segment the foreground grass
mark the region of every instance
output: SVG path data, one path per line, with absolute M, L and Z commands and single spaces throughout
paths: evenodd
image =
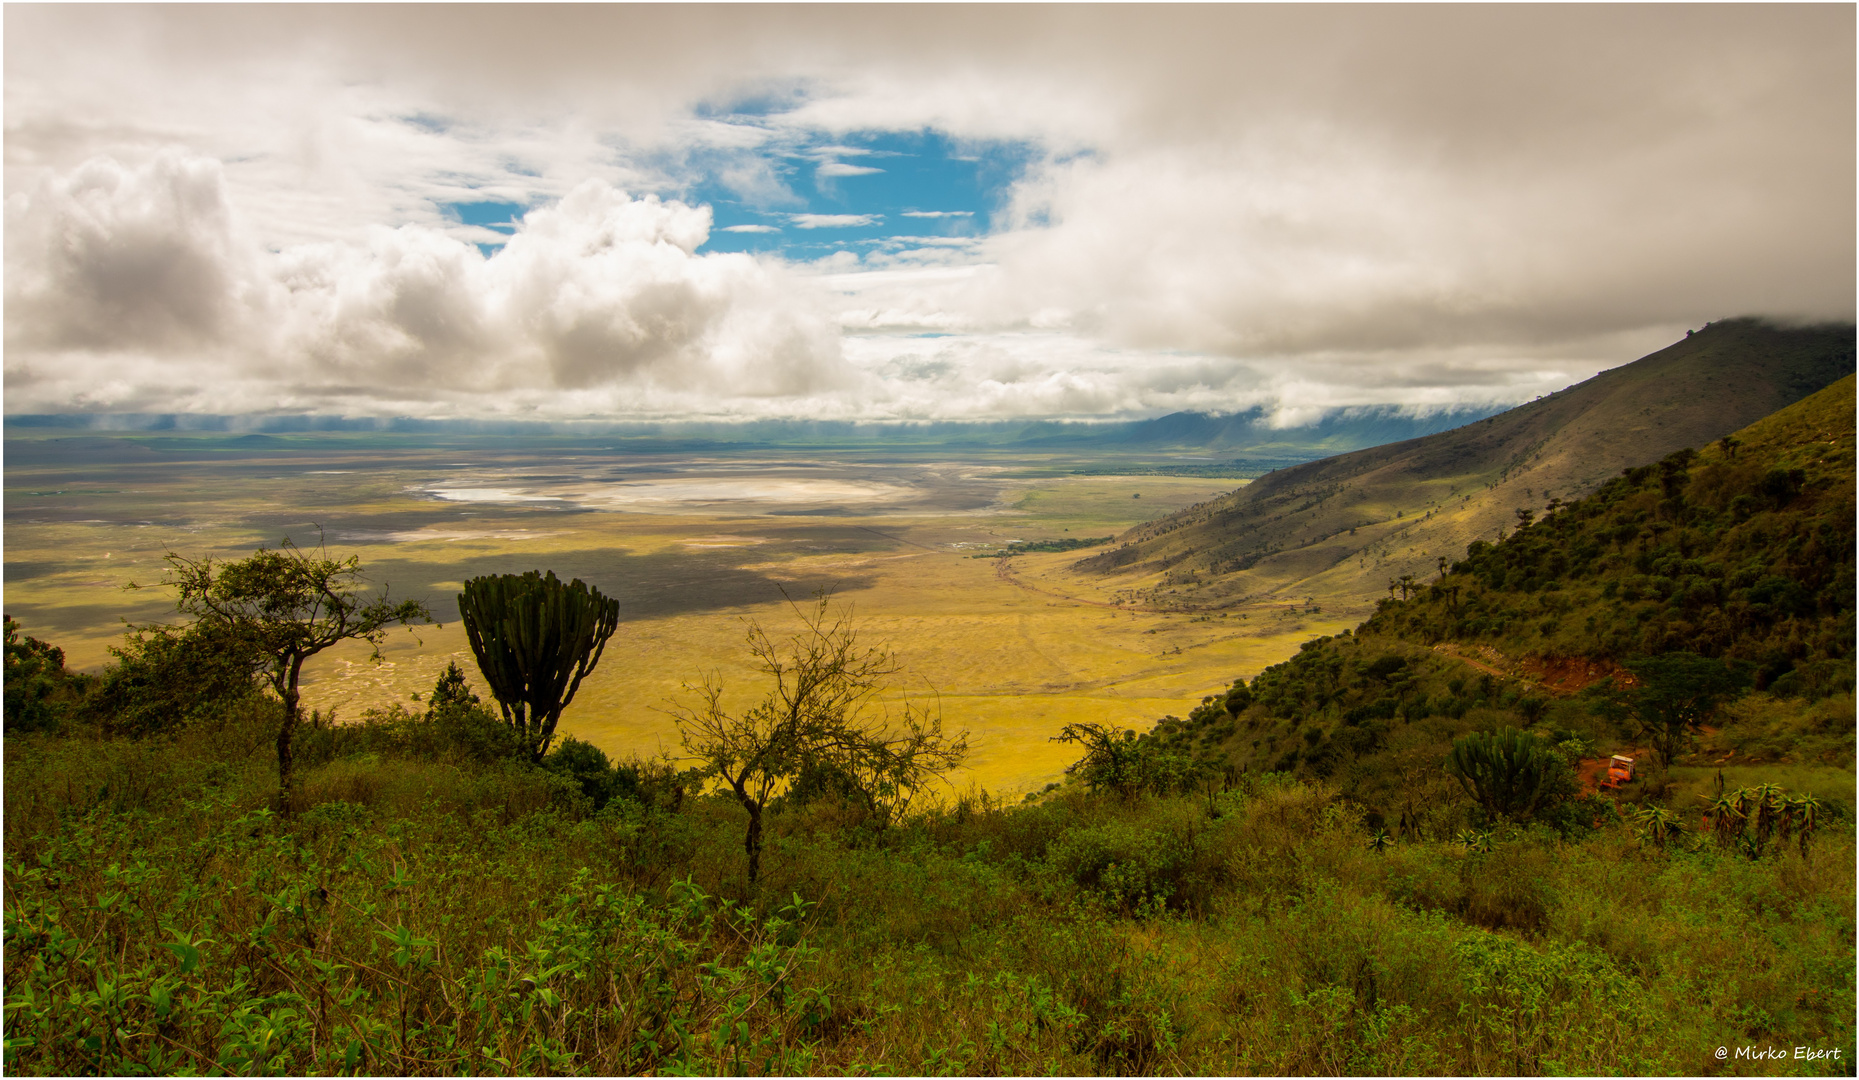
M 288 821 L 263 808 L 275 786 L 260 723 L 142 742 L 14 736 L 5 741 L 5 1069 L 10 1073 L 560 1073 L 1227 1074 L 1850 1073 L 1854 1050 L 1854 838 L 1846 823 L 1757 862 L 1713 851 L 1643 849 L 1618 827 L 1572 842 L 1542 830 L 1511 830 L 1483 855 L 1435 838 L 1371 851 L 1357 811 L 1324 788 L 1273 779 L 1211 796 L 1117 802 L 1067 789 L 1034 806 L 1003 808 L 976 797 L 876 836 L 822 803 L 778 816 L 761 883 L 743 881 L 740 810 L 704 796 L 652 808 L 617 799 L 598 813 L 569 784 L 529 767 L 419 761 L 384 751 L 326 761 L 305 774 L 303 810 Z M 1839 1058 L 1716 1061 L 1717 1046 L 1839 1051 Z

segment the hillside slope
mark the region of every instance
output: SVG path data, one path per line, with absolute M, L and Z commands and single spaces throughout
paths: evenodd
M 1463 560 L 1404 602 L 1385 601 L 1360 632 L 1431 645 L 1442 641 L 1477 642 L 1516 656 L 1606 660 L 1684 650 L 1751 664 L 1757 686 L 1826 661 L 1851 669 L 1855 594 L 1855 376 L 1851 376 L 1702 450 L 1681 450 L 1654 464 L 1627 469 L 1590 496 L 1520 528 L 1501 545 L 1474 543 Z
M 1627 683 L 1648 659 L 1682 654 L 1716 662 L 1752 691 L 1723 710 L 1705 747 L 1712 763 L 1779 761 L 1845 766 L 1852 760 L 1855 604 L 1855 379 L 1851 376 L 1725 439 L 1626 470 L 1591 495 L 1520 528 L 1499 544 L 1474 543 L 1466 557 L 1404 598 L 1384 598 L 1356 632 L 1311 640 L 1291 659 L 1205 699 L 1186 721 L 1168 717 L 1146 739 L 1217 769 L 1284 771 L 1336 779 L 1351 795 L 1391 813 L 1419 787 L 1440 781 L 1439 765 L 1451 740 L 1473 730 L 1531 726 L 1610 752 L 1636 733 L 1608 721 L 1581 692 L 1609 675 Z
M 1396 577 L 1433 571 L 1441 558 L 1457 559 L 1474 539 L 1492 539 L 1515 522 L 1515 510 L 1585 495 L 1619 470 L 1717 439 L 1812 393 L 1854 370 L 1854 328 L 1849 325 L 1785 328 L 1750 318 L 1713 324 L 1666 349 L 1529 404 L 1451 431 L 1279 470 L 1232 494 L 1141 526 L 1122 537 L 1120 545 L 1073 565 L 1078 574 L 1116 577 L 1151 600 L 1194 609 L 1310 594 L 1335 605 L 1364 607 Z

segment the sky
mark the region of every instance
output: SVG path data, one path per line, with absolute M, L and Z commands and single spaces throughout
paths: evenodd
M 973 420 L 1137 417 L 1261 408 L 1289 426 L 1339 407 L 1386 404 L 1420 411 L 1527 401 L 1653 351 L 1718 317 L 1852 320 L 1855 294 L 1855 25 L 1852 5 L 1450 6 L 1007 5 L 5 6 L 5 413 L 411 416 L 420 418 Z

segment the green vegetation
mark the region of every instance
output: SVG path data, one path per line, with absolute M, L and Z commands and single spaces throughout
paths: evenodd
M 507 722 L 538 762 L 547 753 L 562 711 L 570 704 L 583 679 L 597 665 L 607 641 L 618 626 L 619 604 L 577 579 L 564 585 L 553 573 L 522 573 L 468 579 L 457 601 L 470 646 Z
M 157 624 L 133 627 L 126 634 L 123 644 L 110 650 L 118 662 L 105 670 L 95 695 L 87 704 L 87 712 L 114 733 L 133 735 L 154 733 L 196 717 L 213 713 L 265 692 L 258 670 L 263 661 L 237 640 L 207 624 L 197 623 L 179 627 Z
M 1484 640 L 1513 655 L 1616 658 L 1684 650 L 1744 664 L 1759 690 L 1792 675 L 1781 691 L 1806 695 L 1851 688 L 1855 584 L 1853 380 L 1850 376 L 1805 401 L 1702 451 L 1678 451 L 1654 465 L 1630 468 L 1587 498 L 1567 505 L 1552 500 L 1544 518 L 1521 526 L 1502 544 L 1475 543 L 1450 572 L 1403 603 L 1387 604 L 1363 630 L 1420 642 Z
M 275 743 L 278 766 L 278 810 L 289 813 L 294 772 L 293 742 L 300 718 L 300 678 L 304 661 L 341 642 L 356 640 L 378 647 L 390 626 L 432 621 L 428 608 L 419 601 L 391 602 L 386 591 L 369 600 L 354 592 L 362 578 L 358 558 L 333 559 L 320 549 L 315 553 L 303 551 L 286 538 L 277 550 L 262 549 L 244 560 L 193 559 L 170 552 L 165 558 L 170 570 L 159 584 L 177 591 L 176 610 L 194 618 L 187 632 L 215 655 L 205 663 L 220 666 L 247 664 L 277 694 L 282 707 Z M 162 634 L 141 640 L 145 657 Z
M 35 637 L 21 637 L 21 625 L 9 615 L 4 620 L 4 729 L 7 734 L 19 732 L 56 730 L 75 703 L 82 700 L 89 681 L 66 670 L 64 651 Z
M 1093 792 L 1111 792 L 1127 803 L 1145 794 L 1173 794 L 1196 787 L 1202 777 L 1193 760 L 1185 755 L 1162 747 L 1154 741 L 1142 739 L 1132 730 L 1091 723 L 1075 723 L 1064 727 L 1053 741 L 1077 744 L 1085 750 L 1085 756 L 1068 768 L 1066 773 L 1076 776 Z
M 721 676 L 707 675 L 700 686 L 686 687 L 698 695 L 698 704 L 676 710 L 686 752 L 702 763 L 702 775 L 719 779 L 749 816 L 744 844 L 749 883 L 758 879 L 763 845 L 763 817 L 772 800 L 783 797 L 797 803 L 831 794 L 857 807 L 865 823 L 881 830 L 903 816 L 915 796 L 959 765 L 966 753 L 966 733 L 945 739 L 940 716 L 906 699 L 897 725 L 877 713 L 874 700 L 901 669 L 895 655 L 882 648 L 862 646 L 847 611 L 832 611 L 829 594 L 822 592 L 813 611 L 794 608 L 803 626 L 783 647 L 752 621 L 746 642 L 758 668 L 773 684 L 763 701 L 746 711 L 731 713 L 724 706 Z
M 820 600 L 787 640 L 750 625 L 749 654 L 761 681 L 746 711 L 727 705 L 715 675 L 682 712 L 690 761 L 620 759 L 568 738 L 542 756 L 448 668 L 417 711 L 393 701 L 343 725 L 312 712 L 297 738 L 298 780 L 274 811 L 285 704 L 273 692 L 186 699 L 180 657 L 210 672 L 240 639 L 179 629 L 130 641 L 99 680 L 69 675 L 55 649 L 8 621 L 5 762 L 5 1067 L 10 1074 L 125 1073 L 1541 1074 L 1850 1073 L 1855 1046 L 1851 593 L 1851 439 L 1850 387 L 1843 420 L 1816 398 L 1719 446 L 1562 506 L 1390 601 L 1359 630 L 1324 638 L 1141 735 L 1100 723 L 1069 724 L 1056 737 L 1082 751 L 1071 782 L 1011 806 L 977 790 L 932 797 L 934 776 L 960 753 L 927 712 L 879 713 L 898 662 Z M 1578 765 L 1664 732 L 1670 753 L 1616 798 L 1583 794 Z M 1682 599 L 1722 567 L 1724 634 Z M 1674 591 L 1651 606 L 1620 589 L 1673 557 Z M 1823 1051 L 1817 1058 L 1715 1060 L 1717 1046 Z M 100 692 L 114 678 L 144 719 L 115 721 Z M 1767 534 L 1773 570 L 1739 584 L 1755 557 L 1745 527 Z M 1561 619 L 1589 619 L 1636 632 L 1564 637 Z M 1733 509 L 1749 489 L 1780 469 L 1783 492 Z M 1570 602 L 1549 627 L 1543 597 Z
M 1735 696 L 1745 685 L 1739 673 L 1716 661 L 1686 651 L 1630 659 L 1625 666 L 1636 684 L 1618 696 L 1638 724 L 1640 734 L 1652 745 L 1662 763 L 1670 763 L 1687 747 L 1705 721 L 1713 716 L 1722 702 Z
M 1467 795 L 1493 819 L 1504 817 L 1526 820 L 1545 799 L 1572 794 L 1569 790 L 1557 791 L 1554 780 L 1571 776 L 1567 764 L 1555 756 L 1546 741 L 1534 735 L 1507 728 L 1494 732 L 1474 732 L 1454 741 L 1445 763 L 1445 770 L 1460 782 Z
M 974 555 L 970 558 L 1007 558 L 1024 554 L 1072 551 L 1109 543 L 1114 537 L 1106 536 L 1097 538 L 1064 538 L 1027 541 L 1012 541 L 1004 550 Z
M 556 772 L 515 758 L 477 760 L 468 723 L 392 710 L 360 724 L 308 728 L 294 820 L 269 811 L 276 702 L 267 712 L 135 740 L 82 734 L 9 736 L 6 746 L 6 1066 L 9 1073 L 995 1073 L 1697 1073 L 1715 1045 L 1801 1044 L 1852 1053 L 1852 835 L 1825 827 L 1810 845 L 1775 844 L 1757 861 L 1713 845 L 1644 845 L 1623 825 L 1572 843 L 1540 828 L 1500 827 L 1473 853 L 1442 837 L 1367 846 L 1360 808 L 1325 785 L 1256 774 L 1212 795 L 1124 797 L 1072 788 L 1011 810 L 977 797 L 916 814 L 881 834 L 845 826 L 848 803 L 826 794 L 770 814 L 769 859 L 752 887 L 740 860 L 741 812 L 733 798 L 680 793 L 677 774 L 638 767 L 598 805 L 584 761 Z M 1826 1061 L 1776 1063 L 1776 1071 L 1843 1071 Z M 508 729 L 479 709 L 485 738 Z

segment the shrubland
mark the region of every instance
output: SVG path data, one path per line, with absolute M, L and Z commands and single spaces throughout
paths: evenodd
M 6 748 L 6 1066 L 13 1073 L 1101 1073 L 1385 1073 L 1704 1072 L 1715 1045 L 1809 1044 L 1852 1051 L 1853 834 L 1844 821 L 1752 857 L 1720 843 L 1653 842 L 1628 819 L 1566 832 L 1543 822 L 1486 821 L 1482 841 L 1460 842 L 1444 827 L 1377 843 L 1366 809 L 1328 780 L 1252 772 L 1221 779 L 1092 772 L 1034 801 L 1010 806 L 973 791 L 879 828 L 856 800 L 829 787 L 791 788 L 770 806 L 761 875 L 751 884 L 742 852 L 743 809 L 670 761 L 612 761 L 573 738 L 533 765 L 520 738 L 450 678 L 417 709 L 394 704 L 349 724 L 313 716 L 300 733 L 294 805 L 275 811 L 277 703 L 256 696 L 157 734 L 129 738 L 69 720 L 61 732 L 14 731 Z
M 8 622 L 5 763 L 5 1067 L 9 1073 L 1453 1074 L 1851 1072 L 1855 1044 L 1850 400 L 1844 448 L 1787 461 L 1754 435 L 1621 480 L 1408 589 L 1357 631 L 1322 640 L 1142 735 L 1090 723 L 1053 733 L 1081 752 L 1067 782 L 1018 802 L 934 788 L 911 749 L 950 750 L 926 720 L 876 727 L 831 704 L 872 700 L 857 679 L 824 698 L 794 698 L 783 638 L 750 636 L 772 688 L 747 712 L 689 708 L 721 733 L 705 758 L 617 760 L 571 737 L 546 752 L 450 669 L 421 701 L 384 703 L 352 723 L 313 713 L 296 728 L 294 784 L 278 803 L 279 698 L 189 630 L 139 631 L 100 678 L 68 673 L 57 650 Z M 1661 730 L 1671 742 L 1621 794 L 1589 794 L 1579 765 Z M 854 649 L 824 608 L 791 641 L 841 650 L 852 675 L 889 673 L 891 655 Z M 1579 689 L 1525 677 L 1542 660 L 1596 673 Z M 1825 1050 L 1814 1058 L 1715 1057 L 1717 1047 Z M 1748 582 L 1753 526 L 1779 554 Z M 1688 598 L 1717 582 L 1722 634 Z M 761 752 L 750 809 L 741 748 Z M 1779 468 L 1787 490 L 1750 503 Z
M 740 845 L 742 809 L 652 762 L 599 766 L 599 751 L 568 741 L 540 766 L 486 754 L 470 723 L 399 711 L 305 733 L 294 812 L 274 813 L 273 717 L 255 709 L 142 740 L 22 733 L 6 739 L 6 1054 L 9 1073 L 636 1073 L 1520 1073 L 1709 1071 L 1711 1047 L 1766 1042 L 1852 1049 L 1853 838 L 1845 827 L 1752 858 L 1715 845 L 1657 847 L 1612 824 L 1572 840 L 1543 825 L 1499 825 L 1483 851 L 1432 836 L 1371 847 L 1359 807 L 1324 783 L 1256 773 L 1214 792 L 1125 795 L 1076 785 L 1022 807 L 971 795 L 875 832 L 842 800 L 799 801 L 772 814 L 761 878 L 748 884 Z

